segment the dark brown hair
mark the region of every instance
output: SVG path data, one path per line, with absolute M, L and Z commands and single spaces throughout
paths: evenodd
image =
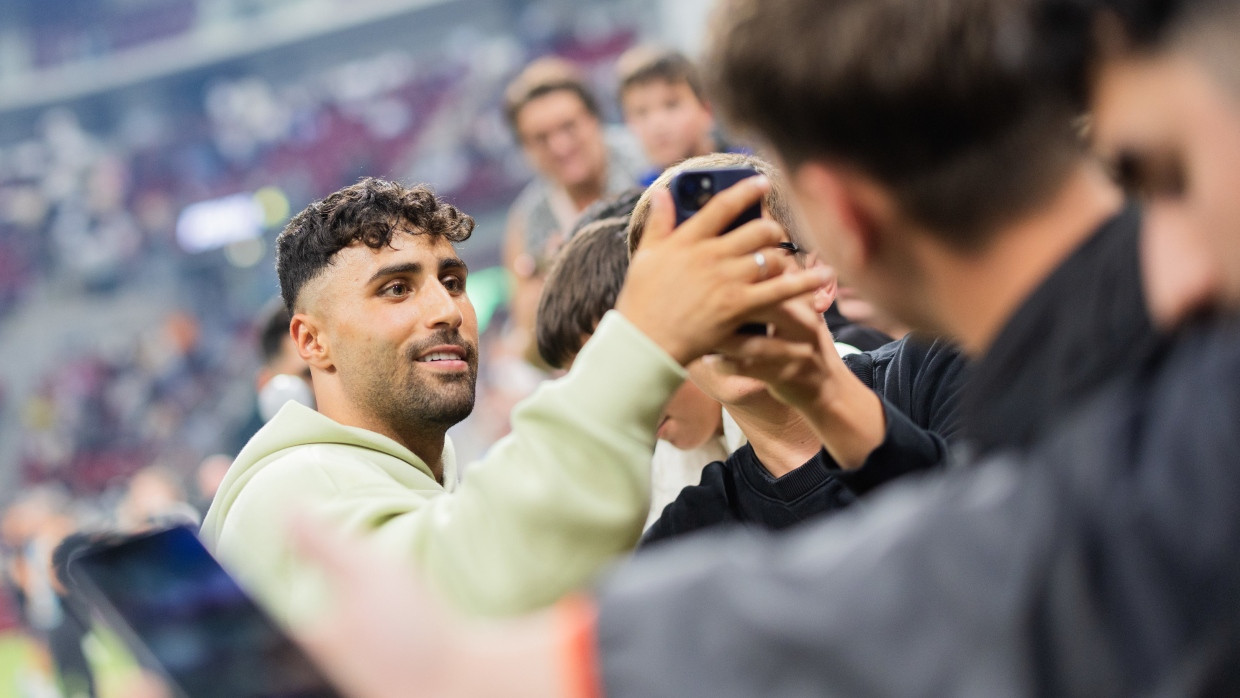
M 635 251 L 642 237 L 651 212 L 653 192 L 669 189 L 671 181 L 676 175 L 685 170 L 715 167 L 728 167 L 749 166 L 770 179 L 771 187 L 762 202 L 769 217 L 784 228 L 792 242 L 800 248 L 804 247 L 799 224 L 790 204 L 782 174 L 771 164 L 756 156 L 740 153 L 715 153 L 687 159 L 665 170 L 647 189 L 635 206 L 629 222 L 627 246 L 630 255 Z
M 814 158 L 855 168 L 889 188 L 905 215 L 936 232 L 943 240 L 964 248 L 980 247 L 1001 224 L 1024 214 L 1051 196 L 1083 151 L 1072 122 L 1083 109 L 1083 94 L 1068 88 L 1037 41 L 1041 14 L 1038 0 L 727 0 L 714 15 L 706 60 L 708 92 L 728 122 L 771 145 L 790 168 Z
M 475 220 L 439 198 L 425 185 L 406 186 L 382 179 L 366 178 L 311 204 L 291 219 L 278 238 L 276 267 L 284 302 L 290 313 L 294 313 L 301 289 L 327 267 L 337 252 L 357 242 L 376 250 L 389 244 L 397 232 L 441 236 L 456 244 L 465 241 L 474 230 Z M 407 224 L 414 230 L 404 231 L 403 224 Z
M 520 111 L 528 104 L 538 98 L 557 91 L 567 91 L 577 96 L 589 114 L 600 119 L 601 113 L 597 99 L 575 67 L 565 60 L 553 57 L 544 57 L 531 62 L 509 83 L 504 94 L 504 112 L 510 126 L 518 137 L 517 126 Z
M 583 227 L 561 250 L 546 280 L 536 313 L 535 332 L 539 354 L 547 364 L 555 368 L 564 368 L 581 349 L 584 336 L 592 334 L 605 313 L 613 308 L 627 272 L 628 258 L 626 243 L 628 219 L 623 216 L 598 220 Z
M 705 97 L 699 72 L 693 62 L 685 55 L 675 50 L 643 45 L 627 50 L 617 61 L 618 93 L 621 99 L 629 88 L 660 80 L 669 84 L 686 83 L 699 101 L 705 103 Z

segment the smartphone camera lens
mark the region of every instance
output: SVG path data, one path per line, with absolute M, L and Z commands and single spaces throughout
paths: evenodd
M 676 183 L 678 200 L 689 210 L 695 211 L 700 209 L 714 196 L 717 184 L 715 178 L 708 174 L 678 178 Z
M 708 175 L 704 175 L 697 181 L 698 191 L 696 195 L 693 199 L 695 201 L 696 207 L 700 209 L 714 194 L 714 179 Z

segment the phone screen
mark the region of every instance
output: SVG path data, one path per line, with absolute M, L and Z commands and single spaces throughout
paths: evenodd
M 68 569 L 75 585 L 139 654 L 155 661 L 187 698 L 330 698 L 338 695 L 302 650 L 262 611 L 208 552 L 190 529 L 180 527 L 133 537 L 86 551 L 71 561 Z

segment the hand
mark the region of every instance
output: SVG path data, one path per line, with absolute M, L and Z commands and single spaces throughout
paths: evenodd
M 297 519 L 292 531 L 298 551 L 321 568 L 332 592 L 333 603 L 326 616 L 309 626 L 298 629 L 298 639 L 338 687 L 355 698 L 403 698 L 410 695 L 446 695 L 448 659 L 456 643 L 458 627 L 422 586 L 413 572 L 367 547 L 364 541 L 345 540 L 338 532 L 308 519 Z
M 766 311 L 763 319 L 775 327 L 772 336 L 733 337 L 722 346 L 720 355 L 704 357 L 722 373 L 748 376 L 764 381 L 773 395 L 799 412 L 823 442 L 825 448 L 842 469 L 859 468 L 885 438 L 886 427 L 882 404 L 877 395 L 855 376 L 839 356 L 832 337 L 815 304 L 805 298 L 796 298 Z
M 829 278 L 822 269 L 791 270 L 785 256 L 767 251 L 761 256 L 765 264 L 760 265 L 755 254 L 774 246 L 784 238 L 779 225 L 767 219 L 752 221 L 724 235 L 719 234 L 745 209 L 757 202 L 770 187 L 765 177 L 755 177 L 738 183 L 712 198 L 698 213 L 674 230 L 674 212 L 669 191 L 654 192 L 651 214 L 641 242 L 632 259 L 624 286 L 617 300 L 616 309 L 683 365 L 710 352 L 758 312 L 823 285 Z
M 437 602 L 412 571 L 359 540 L 347 540 L 334 531 L 307 518 L 293 521 L 293 538 L 299 552 L 323 570 L 335 601 L 323 619 L 297 630 L 297 638 L 337 687 L 353 698 L 405 698 L 412 695 L 442 698 L 486 698 L 502 694 L 518 698 L 552 698 L 569 694 L 561 655 L 562 631 L 551 612 L 490 624 L 464 621 Z

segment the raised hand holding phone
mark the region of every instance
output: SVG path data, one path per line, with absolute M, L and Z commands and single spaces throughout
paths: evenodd
M 757 206 L 770 185 L 764 176 L 746 178 L 710 197 L 698 212 L 676 226 L 676 208 L 668 191 L 654 191 L 650 219 L 634 256 L 615 308 L 683 365 L 713 350 L 761 310 L 820 287 L 831 278 L 822 268 L 783 272 L 787 262 L 780 255 L 760 254 L 783 241 L 783 232 L 776 223 L 763 219 L 749 220 L 724 235 L 741 215 Z

